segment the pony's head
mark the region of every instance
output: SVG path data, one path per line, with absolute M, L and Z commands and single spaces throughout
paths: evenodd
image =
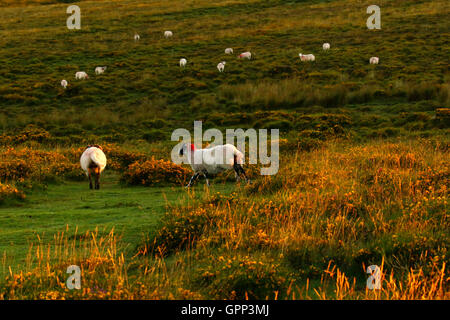
M 181 148 L 180 147 L 179 155 L 182 156 L 183 156 L 183 155 L 188 153 L 188 151 L 195 151 L 195 145 L 191 143 L 192 144 L 183 144 Z

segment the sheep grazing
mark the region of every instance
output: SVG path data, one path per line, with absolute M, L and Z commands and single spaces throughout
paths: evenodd
M 76 79 L 81 80 L 88 79 L 89 77 L 87 73 L 83 71 L 78 71 L 80 72 L 76 72 L 75 77 Z
M 106 166 L 106 157 L 104 153 L 102 148 L 98 145 L 89 145 L 85 150 L 81 156 L 80 161 L 81 167 L 89 178 L 89 185 L 90 189 L 93 189 L 92 179 L 92 175 L 96 176 L 95 177 L 95 189 L 100 189 L 100 175 Z
M 102 67 L 96 67 L 95 70 L 95 74 L 98 75 L 104 73 L 107 68 L 106 66 Z
M 239 59 L 248 58 L 246 59 L 250 60 L 252 56 L 251 52 L 246 52 L 242 53 L 239 55 L 238 56 Z
M 134 40 L 137 41 L 141 40 L 140 39 L 140 35 L 139 34 L 135 34 L 134 36 Z
M 377 57 L 371 57 L 369 61 L 371 65 L 372 64 L 378 64 L 379 62 L 379 58 Z
M 193 144 L 183 144 L 179 152 L 180 156 L 186 155 L 188 162 L 191 166 L 194 172 L 194 174 L 186 187 L 190 187 L 200 175 L 200 174 L 204 176 L 206 180 L 206 184 L 209 186 L 208 174 L 216 174 L 226 170 L 234 169 L 236 178 L 236 182 L 240 180 L 240 176 L 242 174 L 248 184 L 249 181 L 242 166 L 244 161 L 244 155 L 234 146 L 230 144 L 221 145 L 205 149 L 196 149 Z
M 315 61 L 315 56 L 312 54 L 308 54 L 304 55 L 301 53 L 299 53 L 299 56 L 302 62 L 311 61 Z
M 220 62 L 217 66 L 217 70 L 218 68 L 219 72 L 223 72 L 225 67 L 226 62 L 224 61 Z
M 61 86 L 65 89 L 67 88 L 68 82 L 66 80 L 62 80 L 61 82 Z
M 186 66 L 187 62 L 188 61 L 184 58 L 180 59 L 179 63 L 180 67 L 184 67 L 183 68 Z
M 173 36 L 173 35 L 172 31 L 165 31 L 164 33 L 164 37 L 167 39 Z
M 328 43 L 324 43 L 323 46 L 323 50 L 326 51 L 330 49 L 330 44 Z
M 233 54 L 233 49 L 231 48 L 226 48 L 225 50 L 225 54 Z

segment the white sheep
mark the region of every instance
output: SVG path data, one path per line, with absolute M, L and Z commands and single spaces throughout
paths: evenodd
M 61 82 L 61 86 L 65 89 L 67 88 L 68 83 L 64 78 Z
M 173 35 L 172 31 L 165 31 L 164 33 L 164 37 L 167 39 L 173 36 Z
M 80 80 L 83 79 L 88 79 L 89 77 L 87 73 L 83 71 L 78 71 L 80 72 L 76 72 L 75 77 L 75 78 Z
M 225 50 L 225 54 L 233 54 L 233 49 L 231 48 L 226 48 Z
M 81 156 L 80 161 L 81 167 L 89 178 L 89 185 L 90 189 L 93 189 L 92 180 L 91 176 L 95 174 L 95 189 L 100 189 L 100 175 L 106 166 L 106 157 L 104 153 L 102 148 L 98 145 L 89 145 L 85 150 Z
M 184 67 L 183 68 L 186 66 L 187 62 L 188 61 L 184 58 L 180 59 L 179 63 L 180 67 Z
M 252 56 L 251 52 L 245 52 L 238 55 L 238 57 L 239 59 L 246 58 L 249 60 L 250 60 Z
M 369 61 L 371 65 L 372 64 L 378 64 L 379 62 L 379 58 L 377 57 L 371 57 Z
M 135 34 L 134 36 L 134 40 L 137 41 L 141 40 L 140 39 L 140 35 L 139 34 Z
M 219 72 L 223 72 L 225 67 L 226 62 L 224 61 L 220 62 L 217 66 L 217 70 L 218 68 Z
M 106 66 L 102 67 L 96 67 L 95 70 L 95 74 L 98 75 L 104 73 L 107 68 Z
M 326 51 L 330 49 L 330 44 L 328 43 L 324 43 L 323 46 L 323 50 Z
M 315 61 L 315 56 L 312 54 L 308 54 L 304 55 L 301 53 L 299 53 L 299 56 L 302 62 L 311 61 Z
M 187 160 L 194 172 L 194 174 L 186 187 L 190 187 L 199 176 L 201 174 L 205 177 L 207 185 L 209 186 L 208 174 L 216 174 L 226 170 L 234 169 L 236 180 L 239 181 L 241 173 L 243 175 L 247 183 L 249 183 L 249 181 L 242 166 L 244 162 L 244 155 L 234 146 L 230 144 L 220 145 L 205 149 L 196 149 L 194 144 L 183 144 L 179 152 L 180 156 L 186 155 Z

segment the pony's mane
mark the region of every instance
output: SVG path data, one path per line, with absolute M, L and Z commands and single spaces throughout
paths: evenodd
M 102 147 L 100 145 L 94 144 L 93 145 L 89 145 L 85 148 L 87 149 L 93 147 L 95 147 L 103 151 Z

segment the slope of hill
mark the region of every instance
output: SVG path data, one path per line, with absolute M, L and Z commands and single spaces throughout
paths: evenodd
M 311 0 L 131 1 L 6 0 L 0 2 L 0 233 L 0 299 L 50 299 L 71 298 L 94 299 L 249 299 L 449 299 L 449 217 L 448 213 L 450 98 L 448 1 L 380 1 L 382 30 L 368 30 L 366 25 L 368 1 Z M 193 120 L 203 120 L 203 128 L 280 128 L 280 170 L 276 176 L 260 177 L 255 166 L 245 166 L 253 182 L 249 185 L 234 184 L 232 173 L 218 175 L 208 190 L 201 181 L 191 190 L 182 189 L 191 171 L 168 161 L 172 147 L 171 134 L 177 128 L 193 129 Z M 100 191 L 90 192 L 77 160 L 87 143 L 101 143 L 109 160 Z M 83 291 L 72 291 L 65 288 L 66 266 L 77 263 L 85 274 Z M 366 266 L 377 265 L 383 270 L 382 291 L 366 290 Z M 67 30 L 67 5 L 76 3 L 81 9 L 81 30 Z M 298 53 L 314 53 L 316 62 L 301 62 Z M 75 80 L 75 72 L 83 70 L 89 74 L 89 80 Z M 237 59 L 238 53 L 252 51 L 252 60 Z M 104 75 L 94 75 L 96 66 L 108 66 Z M 216 65 L 226 60 L 225 72 L 219 74 Z M 378 65 L 368 64 L 372 55 L 381 58 Z M 187 58 L 186 69 L 179 68 L 179 58 Z M 173 30 L 173 38 L 164 39 L 164 30 Z M 323 42 L 331 43 L 330 51 L 322 51 Z M 61 79 L 68 79 L 68 89 L 60 87 Z M 234 49 L 233 56 L 223 53 L 228 46 Z M 142 38 L 134 42 L 135 32 Z

